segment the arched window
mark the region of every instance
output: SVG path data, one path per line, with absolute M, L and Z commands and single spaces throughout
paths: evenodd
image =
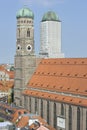
M 18 29 L 18 37 L 20 37 L 20 29 Z
M 72 130 L 72 108 L 73 107 L 69 106 L 69 130 Z
M 80 130 L 80 108 L 78 106 L 77 111 L 77 130 Z
M 86 130 L 87 130 L 87 110 L 86 112 Z
M 27 33 L 27 37 L 30 37 L 30 30 L 28 28 Z
M 29 110 L 31 113 L 31 97 L 29 97 L 29 102 L 30 110 Z
M 43 100 L 41 98 L 41 117 L 43 117 Z
M 47 122 L 49 125 L 49 101 L 47 101 Z
M 24 97 L 24 105 L 26 108 L 27 101 L 27 97 L 25 95 Z
M 54 128 L 56 128 L 57 120 L 56 109 L 56 103 L 54 103 Z
M 35 98 L 35 111 L 37 114 L 37 98 Z
M 64 106 L 65 105 L 61 104 L 61 115 L 64 116 Z

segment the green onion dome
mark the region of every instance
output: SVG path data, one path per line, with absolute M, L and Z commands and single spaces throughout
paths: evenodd
M 42 18 L 42 22 L 45 21 L 59 21 L 59 19 L 56 13 L 52 11 L 48 11 L 48 12 L 44 14 Z
M 30 18 L 34 19 L 34 15 L 32 11 L 28 8 L 26 7 L 24 7 L 20 9 L 17 13 L 16 17 L 17 19 L 20 18 Z

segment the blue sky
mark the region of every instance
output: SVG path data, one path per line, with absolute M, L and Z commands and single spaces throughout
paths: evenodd
M 55 11 L 62 22 L 62 51 L 65 55 L 65 57 L 87 57 L 87 0 L 1 0 L 0 3 L 0 63 L 14 63 L 14 58 L 16 50 L 16 15 L 17 11 L 25 5 L 27 5 L 34 13 L 35 18 L 34 19 L 35 31 L 35 35 L 34 40 L 35 38 L 35 44 L 36 52 L 39 52 L 40 38 L 40 22 L 44 13 L 50 10 Z

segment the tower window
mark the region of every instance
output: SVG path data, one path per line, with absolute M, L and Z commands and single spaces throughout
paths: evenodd
M 20 22 L 23 23 L 23 21 Z
M 20 37 L 20 29 L 18 29 L 18 37 Z
M 30 37 L 30 30 L 28 28 L 27 33 L 27 37 Z

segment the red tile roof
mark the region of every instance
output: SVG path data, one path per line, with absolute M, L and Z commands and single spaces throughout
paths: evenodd
M 2 118 L 2 115 L 4 119 L 9 120 L 15 124 L 18 128 L 22 128 L 27 126 L 27 127 L 31 128 L 36 126 L 34 126 L 29 124 L 29 120 L 34 120 L 32 119 L 36 120 L 34 119 L 38 120 L 38 121 L 42 126 L 51 130 L 56 130 L 54 128 L 47 124 L 47 122 L 39 116 L 37 115 L 30 114 L 29 111 L 26 110 L 26 109 L 15 107 L 13 107 L 7 104 L 1 102 L 0 105 L 0 113 Z
M 4 92 L 8 92 L 9 90 L 10 89 L 14 87 L 14 81 L 0 81 L 0 91 Z
M 9 77 L 10 79 L 14 79 L 14 71 L 9 71 L 6 69 L 6 65 L 0 65 L 0 71 L 2 71 L 9 75 Z
M 31 79 L 28 83 L 28 89 L 26 90 L 25 90 L 23 94 L 32 96 L 39 97 L 47 99 L 47 98 L 53 100 L 62 101 L 60 102 L 65 102 L 77 105 L 87 106 L 87 98 L 86 100 L 85 96 L 87 96 L 87 58 L 62 58 L 58 59 L 59 58 L 55 59 L 43 59 L 38 66 L 34 74 L 31 78 Z M 67 95 L 68 96 L 62 95 L 60 93 L 71 94 L 71 96 Z M 80 96 L 84 96 L 85 97 L 84 98 L 79 97 L 81 98 L 76 97 L 74 97 L 78 95 Z M 34 90 L 30 91 L 29 89 L 32 88 Z M 41 90 L 45 90 L 45 92 L 41 92 Z M 54 94 L 56 91 L 59 94 Z M 49 91 L 54 93 L 49 93 Z M 39 90 L 40 91 L 35 91 L 35 90 Z M 75 96 L 72 96 L 73 95 Z
M 10 79 L 14 79 L 14 71 L 7 71 L 7 75 L 8 74 Z
M 47 92 L 43 92 L 34 90 L 25 90 L 23 93 L 23 95 L 34 96 L 32 97 L 42 98 L 46 100 L 48 99 L 51 100 L 64 103 L 64 102 L 67 103 L 74 105 L 86 106 L 87 108 L 87 99 L 85 98 L 75 97 L 71 96 L 67 96 L 60 94 L 56 94 Z
M 17 120 L 20 114 L 21 115 L 25 113 L 25 112 L 29 112 L 25 109 L 16 109 L 15 113 L 13 114 L 13 118 L 12 122 L 15 123 Z
M 36 71 L 32 77 L 28 84 L 29 89 L 30 87 L 35 88 L 47 90 L 61 92 L 77 94 L 82 95 L 87 95 L 87 64 L 87 58 L 63 58 L 59 59 L 43 59 L 40 63 L 36 70 Z
M 23 116 L 20 118 L 18 124 L 17 122 L 17 127 L 21 128 L 27 126 L 28 125 L 29 117 L 24 115 L 25 116 Z

